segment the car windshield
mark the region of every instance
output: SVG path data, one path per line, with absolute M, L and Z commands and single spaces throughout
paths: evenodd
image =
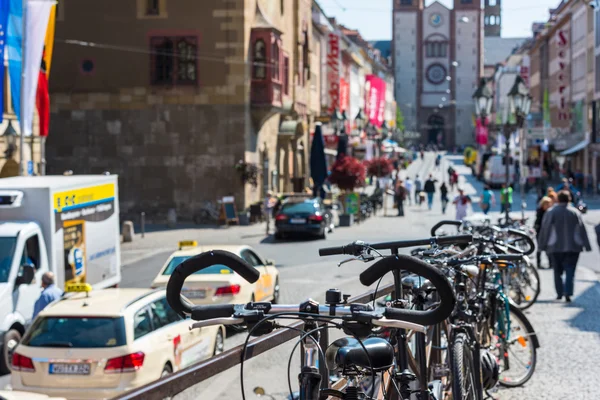
M 318 204 L 314 202 L 300 202 L 298 203 L 292 203 L 284 204 L 282 208 L 282 213 L 313 213 L 318 210 Z
M 224 265 L 216 264 L 204 269 L 196 272 L 195 274 L 229 274 L 234 272 L 230 268 Z M 163 275 L 171 275 L 177 266 L 186 260 L 193 256 L 177 256 L 172 258 L 167 266 L 163 272 Z
M 9 278 L 11 267 L 12 262 L 15 250 L 16 242 L 16 238 L 12 237 L 0 237 L 0 283 L 7 282 Z
M 123 318 L 101 317 L 103 318 L 87 317 L 41 317 L 35 321 L 29 332 L 23 340 L 23 344 L 30 347 L 73 348 L 101 348 L 122 346 L 126 344 L 126 338 Z

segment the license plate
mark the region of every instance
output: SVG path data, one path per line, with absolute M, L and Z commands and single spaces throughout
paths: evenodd
M 306 223 L 306 219 L 302 218 L 292 218 L 294 219 L 290 219 L 290 223 L 295 224 L 301 224 Z
M 90 375 L 90 364 L 58 363 L 53 363 L 49 365 L 49 373 L 52 374 L 78 375 Z
M 202 299 L 206 297 L 206 290 L 202 289 L 200 290 L 190 290 L 182 291 L 182 294 L 186 297 L 192 299 Z

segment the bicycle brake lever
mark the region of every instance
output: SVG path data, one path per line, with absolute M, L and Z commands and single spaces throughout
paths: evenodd
M 338 267 L 340 267 L 344 264 L 355 260 L 357 259 L 353 257 L 354 258 L 351 258 L 341 261 L 338 263 Z

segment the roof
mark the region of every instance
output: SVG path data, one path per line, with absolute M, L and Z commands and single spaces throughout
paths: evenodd
M 250 248 L 248 246 L 242 245 L 206 245 L 189 248 L 184 249 L 176 251 L 171 256 L 193 256 L 205 252 L 213 250 L 221 250 L 230 252 L 236 254 L 240 254 L 242 250 Z
M 123 315 L 124 308 L 138 299 L 157 291 L 150 289 L 122 288 L 111 289 L 103 289 L 89 292 L 89 297 L 84 293 L 77 293 L 53 304 L 42 311 L 39 315 L 48 316 L 96 316 L 117 317 Z
M 19 232 L 29 225 L 35 225 L 35 223 L 28 221 L 21 221 L 23 222 L 15 221 L 9 222 L 0 222 L 0 237 L 16 237 Z
M 370 41 L 369 43 L 376 49 L 380 51 L 382 57 L 386 58 L 391 56 L 392 52 L 391 53 L 392 41 L 390 40 L 381 40 L 377 41 Z
M 491 36 L 486 36 L 484 39 L 484 65 L 496 65 L 504 62 L 508 56 L 512 54 L 514 50 L 522 45 L 528 38 L 507 38 Z
M 13 177 L 0 179 L 0 189 L 42 188 L 46 188 L 71 187 L 81 185 L 97 184 L 103 181 L 106 182 L 115 180 L 118 175 L 75 175 L 65 176 L 59 175 L 57 176 L 41 176 L 19 177 Z

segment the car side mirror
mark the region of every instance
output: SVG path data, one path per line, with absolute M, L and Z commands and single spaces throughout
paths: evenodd
M 274 260 L 270 259 L 266 259 L 266 261 L 265 259 L 266 265 L 275 265 L 275 264 Z
M 25 284 L 27 285 L 32 283 L 35 277 L 35 269 L 33 265 L 29 264 L 23 264 L 20 269 L 20 273 L 17 277 L 16 282 L 16 286 L 23 285 L 21 284 Z

